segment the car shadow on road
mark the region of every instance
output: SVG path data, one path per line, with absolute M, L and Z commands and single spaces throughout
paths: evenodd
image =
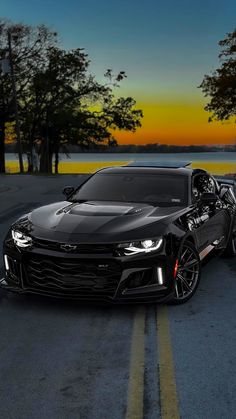
M 135 313 L 137 305 L 118 304 L 120 305 L 103 302 L 95 302 L 65 299 L 34 295 L 35 294 L 26 294 L 18 295 L 13 293 L 9 293 L 5 291 L 0 291 L 0 299 L 7 299 L 9 304 L 15 308 L 17 308 L 17 311 L 22 311 L 26 309 L 30 311 L 34 310 L 38 312 L 42 311 L 49 313 L 49 312 L 73 314 L 81 314 L 85 315 L 94 314 L 110 317 L 116 315 L 120 317 L 124 315 L 132 316 Z

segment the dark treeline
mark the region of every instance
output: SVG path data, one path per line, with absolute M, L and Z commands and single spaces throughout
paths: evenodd
M 109 147 L 99 146 L 99 148 L 93 148 L 85 151 L 93 153 L 95 152 L 100 153 L 185 153 L 214 152 L 225 151 L 229 152 L 236 151 L 236 145 L 224 145 L 220 146 L 214 145 L 215 146 L 193 145 L 179 145 L 157 144 L 152 144 L 138 145 L 129 144 L 125 145 L 118 145 L 114 147 Z M 71 148 L 70 152 L 83 152 L 84 150 L 77 148 Z
M 212 152 L 229 152 L 236 151 L 236 145 L 214 145 L 210 146 L 200 145 L 179 145 L 157 144 L 134 145 L 132 144 L 111 146 L 103 145 L 100 144 L 99 146 L 87 148 L 86 149 L 75 145 L 68 145 L 67 150 L 68 154 L 73 153 L 138 153 L 189 153 Z M 14 144 L 9 144 L 5 147 L 7 153 L 16 153 L 16 148 Z M 63 153 L 65 149 L 61 148 L 59 152 Z

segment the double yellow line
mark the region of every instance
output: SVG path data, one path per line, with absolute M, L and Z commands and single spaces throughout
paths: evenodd
M 168 310 L 167 306 L 157 306 L 157 341 L 159 356 L 159 372 L 160 402 L 160 414 L 162 419 L 180 419 L 178 404 L 173 356 L 172 351 L 168 317 Z M 144 396 L 144 377 L 145 355 L 145 323 L 146 311 L 144 306 L 140 306 L 137 310 L 135 314 L 133 329 L 131 349 L 130 367 L 126 419 L 142 419 L 144 412 L 143 400 Z
M 146 307 L 142 306 L 137 309 L 134 320 L 131 349 L 130 368 L 129 378 L 128 395 L 126 419 L 139 419 L 143 418 L 143 406 L 144 384 L 144 372 L 145 350 L 145 308 Z

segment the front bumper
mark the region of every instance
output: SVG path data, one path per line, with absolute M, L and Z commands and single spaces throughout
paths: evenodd
M 28 293 L 82 301 L 101 301 L 113 303 L 162 302 L 169 300 L 173 294 L 173 282 L 174 258 L 163 253 L 153 253 L 142 255 L 118 257 L 102 254 L 69 254 L 65 252 L 50 251 L 46 249 L 19 250 L 15 247 L 4 246 L 4 254 L 7 259 L 7 269 L 5 269 L 5 278 L 0 279 L 0 286 L 6 290 L 18 293 Z

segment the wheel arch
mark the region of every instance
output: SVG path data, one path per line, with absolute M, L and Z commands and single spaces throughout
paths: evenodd
M 196 241 L 193 235 L 189 234 L 190 235 L 185 236 L 183 239 L 181 244 L 185 242 L 186 241 L 190 242 L 196 247 L 197 247 L 196 245 Z
M 174 251 L 174 255 L 177 256 L 179 252 L 179 249 L 181 249 L 183 245 L 186 241 L 191 243 L 196 249 L 197 250 L 198 250 L 197 245 L 196 239 L 193 234 L 189 233 L 188 233 L 176 241 L 175 242 L 173 248 Z

